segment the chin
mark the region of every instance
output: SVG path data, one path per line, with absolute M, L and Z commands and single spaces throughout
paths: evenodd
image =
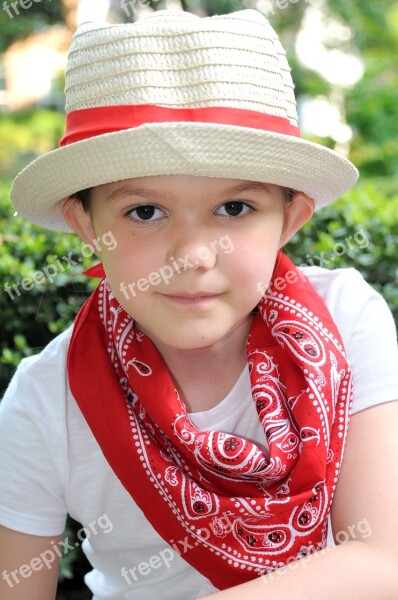
M 193 335 L 188 332 L 183 335 L 178 335 L 178 337 L 168 336 L 164 336 L 162 342 L 168 346 L 178 350 L 187 350 L 185 351 L 198 350 L 208 348 L 216 344 L 225 336 L 221 335 L 209 335 L 205 336 L 202 334 Z

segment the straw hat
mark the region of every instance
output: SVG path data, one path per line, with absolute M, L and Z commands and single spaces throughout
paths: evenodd
M 356 183 L 358 172 L 351 162 L 331 150 L 300 138 L 292 79 L 284 51 L 275 32 L 262 14 L 256 10 L 248 9 L 229 14 L 202 18 L 190 13 L 174 10 L 157 11 L 131 24 L 85 23 L 78 28 L 73 38 L 66 71 L 66 132 L 59 148 L 34 160 L 16 177 L 10 194 L 16 211 L 32 222 L 50 229 L 70 231 L 63 219 L 61 208 L 65 198 L 82 189 L 123 179 L 153 175 L 181 174 L 255 180 L 286 186 L 304 192 L 314 199 L 317 209 L 336 198 Z

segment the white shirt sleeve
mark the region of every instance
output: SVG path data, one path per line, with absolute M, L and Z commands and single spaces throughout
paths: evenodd
M 317 267 L 303 267 L 303 271 L 326 302 L 343 339 L 347 357 L 353 372 L 354 397 L 352 410 L 353 414 L 374 405 L 398 399 L 398 352 L 396 327 L 390 310 L 384 298 L 369 285 L 358 271 L 352 268 L 329 270 Z
M 62 402 L 64 381 L 60 374 L 66 371 L 64 367 L 54 369 L 61 360 L 65 360 L 64 352 L 57 356 L 60 335 L 41 354 L 22 360 L 10 384 L 0 405 L 0 524 L 11 529 L 34 535 L 48 536 L 61 534 L 64 530 L 67 510 L 63 492 L 66 475 L 66 461 L 67 455 L 65 417 L 65 406 Z

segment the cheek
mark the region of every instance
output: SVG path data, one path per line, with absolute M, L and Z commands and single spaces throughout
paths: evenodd
M 275 231 L 267 236 L 267 231 L 261 231 L 246 235 L 240 239 L 235 237 L 234 241 L 234 250 L 231 252 L 229 261 L 232 272 L 239 271 L 239 276 L 243 276 L 246 279 L 256 276 L 261 272 L 270 270 L 272 272 L 279 247 L 279 235 L 275 235 Z
M 115 294 L 120 302 L 122 297 L 117 291 L 124 285 L 130 290 L 128 298 L 134 299 L 138 294 L 140 298 L 145 294 L 146 284 L 151 273 L 155 271 L 154 265 L 143 257 L 132 254 L 129 255 L 123 254 L 119 256 L 113 255 L 111 260 L 104 266 L 108 280 Z
M 165 260 L 160 245 L 151 237 L 132 234 L 124 224 L 115 219 L 110 218 L 106 211 L 102 213 L 98 210 L 93 221 L 96 235 L 101 247 L 99 258 L 102 262 L 110 285 L 114 294 L 122 306 L 128 311 L 131 303 L 136 304 L 145 296 L 145 292 L 137 289 L 137 282 L 147 279 L 152 272 L 156 272 Z M 123 286 L 128 291 L 123 293 Z M 145 287 L 141 282 L 141 287 Z
M 236 240 L 234 251 L 231 255 L 228 268 L 230 277 L 239 287 L 241 300 L 248 303 L 257 303 L 263 294 L 262 290 L 267 287 L 272 276 L 279 247 L 279 237 L 272 235 L 267 236 L 266 232 L 262 231 L 260 235 L 254 235 L 241 241 Z
M 148 278 L 149 274 L 159 268 L 162 263 L 162 257 L 160 252 L 153 240 L 147 242 L 141 239 L 136 239 L 131 235 L 121 234 L 116 232 L 113 237 L 115 241 L 112 248 L 103 248 L 101 257 L 106 272 L 114 281 L 119 284 L 123 281 L 126 283 L 131 283 L 141 278 Z

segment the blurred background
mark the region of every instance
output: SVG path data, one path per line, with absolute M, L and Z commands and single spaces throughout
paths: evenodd
M 86 255 L 82 263 L 58 269 L 53 281 L 45 280 L 28 291 L 9 287 L 31 276 L 62 256 L 81 257 L 81 242 L 73 235 L 47 231 L 30 224 L 15 215 L 9 201 L 9 191 L 15 174 L 35 157 L 57 147 L 64 130 L 64 72 L 68 48 L 77 24 L 87 20 L 117 22 L 135 21 L 154 10 L 175 9 L 190 11 L 201 16 L 226 13 L 245 8 L 256 8 L 265 14 L 279 34 L 286 50 L 296 86 L 300 123 L 303 136 L 328 146 L 350 158 L 360 170 L 360 183 L 339 200 L 323 210 L 293 238 L 285 250 L 298 265 L 315 265 L 328 268 L 355 267 L 385 297 L 398 323 L 398 68 L 398 3 L 393 0 L 251 0 L 121 0 L 4 0 L 0 12 L 0 397 L 22 358 L 37 352 L 71 323 L 75 314 L 96 283 L 80 273 L 95 261 Z M 81 579 L 89 567 L 79 547 L 61 558 L 58 600 L 92 597 Z M 75 541 L 79 524 L 69 519 L 65 535 Z

